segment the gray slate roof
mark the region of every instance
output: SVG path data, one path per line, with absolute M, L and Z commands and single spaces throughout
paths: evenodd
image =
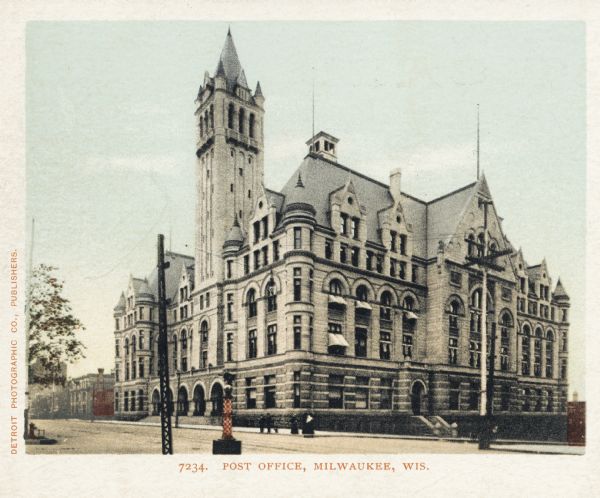
M 308 155 L 290 178 L 281 191 L 285 198 L 282 207 L 283 211 L 290 202 L 305 202 L 316 208 L 316 220 L 318 224 L 330 228 L 329 209 L 330 193 L 341 188 L 351 179 L 359 202 L 367 209 L 367 240 L 381 244 L 379 229 L 378 211 L 387 209 L 394 204 L 388 186 L 338 163 L 334 163 L 314 155 Z M 431 258 L 436 256 L 439 239 L 448 242 L 454 233 L 466 207 L 479 185 L 477 182 L 427 203 L 402 192 L 402 207 L 406 221 L 412 230 L 413 254 L 417 256 Z M 305 188 L 296 188 L 299 173 Z
M 478 183 L 476 182 L 451 193 L 429 202 L 427 205 L 427 254 L 429 258 L 435 257 L 437 253 L 438 241 L 442 241 L 447 244 L 455 234 L 458 225 L 464 215 L 464 211 L 473 195 L 477 189 Z
M 165 271 L 165 289 L 167 299 L 176 299 L 182 271 L 184 265 L 188 268 L 193 268 L 194 264 L 194 258 L 191 256 L 184 255 L 168 251 L 165 251 L 165 262 L 169 262 L 170 266 Z M 155 297 L 158 298 L 158 272 L 157 268 L 154 268 L 148 279 L 150 289 L 151 289 Z
M 385 185 L 368 178 L 342 165 L 333 163 L 316 156 L 308 155 L 282 189 L 285 199 L 282 207 L 284 211 L 291 197 L 294 202 L 303 202 L 312 205 L 316 210 L 316 220 L 319 225 L 331 228 L 329 217 L 329 194 L 345 185 L 350 177 L 352 180 L 359 203 L 367 208 L 367 236 L 368 240 L 379 242 L 378 227 L 379 223 L 377 217 L 379 211 L 392 205 L 393 201 L 388 189 Z M 299 173 L 305 188 L 296 188 Z

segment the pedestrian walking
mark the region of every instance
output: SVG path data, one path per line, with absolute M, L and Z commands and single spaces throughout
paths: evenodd
M 295 416 L 292 416 L 290 421 L 291 433 L 292 434 L 298 434 L 299 432 L 298 420 L 297 419 Z
M 260 433 L 264 433 L 265 425 L 265 418 L 262 414 L 259 418 L 259 425 Z
M 269 412 L 266 416 L 266 421 L 267 433 L 271 434 L 271 430 L 273 427 L 273 419 Z

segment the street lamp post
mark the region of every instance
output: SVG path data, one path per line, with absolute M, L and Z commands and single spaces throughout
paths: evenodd
M 177 401 L 176 405 L 175 422 L 175 428 L 179 428 L 179 420 L 180 406 L 179 393 L 180 387 L 181 371 L 178 369 L 176 373 L 177 377 L 177 392 L 176 397 Z

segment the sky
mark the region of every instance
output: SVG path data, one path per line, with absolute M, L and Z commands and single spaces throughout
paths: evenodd
M 315 131 L 323 130 L 339 138 L 338 162 L 387 183 L 390 169 L 401 167 L 403 191 L 428 201 L 476 180 L 476 108 L 479 103 L 481 128 L 480 160 L 506 234 L 531 266 L 546 258 L 554 284 L 559 275 L 571 298 L 570 390 L 584 394 L 585 200 L 586 123 L 585 34 L 583 22 L 374 22 L 30 22 L 27 27 L 26 90 L 27 215 L 35 218 L 34 262 L 56 265 L 75 313 L 87 327 L 80 337 L 87 346 L 86 358 L 68 368 L 71 377 L 113 366 L 113 308 L 130 275 L 146 277 L 156 264 L 156 235 L 164 233 L 172 250 L 193 255 L 194 245 L 195 98 L 206 71 L 213 75 L 229 25 L 251 89 L 259 79 L 265 99 L 265 181 L 267 188 L 280 189 L 303 159 L 312 129 L 313 85 L 315 94 Z

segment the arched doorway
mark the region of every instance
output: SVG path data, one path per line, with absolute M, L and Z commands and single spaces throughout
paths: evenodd
M 413 383 L 411 390 L 411 406 L 413 415 L 418 416 L 423 414 L 424 410 L 426 394 L 426 390 L 425 386 L 423 382 L 418 380 Z
M 160 412 L 160 395 L 158 389 L 155 389 L 152 394 L 152 415 L 158 415 Z
M 205 394 L 204 389 L 201 385 L 197 385 L 194 389 L 193 396 L 194 408 L 193 415 L 198 416 L 203 416 L 205 413 L 206 407 Z
M 211 415 L 221 415 L 223 408 L 223 386 L 219 383 L 215 383 L 212 388 L 210 397 L 212 405 Z
M 177 414 L 183 416 L 187 416 L 189 408 L 188 395 L 187 390 L 184 386 L 180 386 L 178 393 Z

